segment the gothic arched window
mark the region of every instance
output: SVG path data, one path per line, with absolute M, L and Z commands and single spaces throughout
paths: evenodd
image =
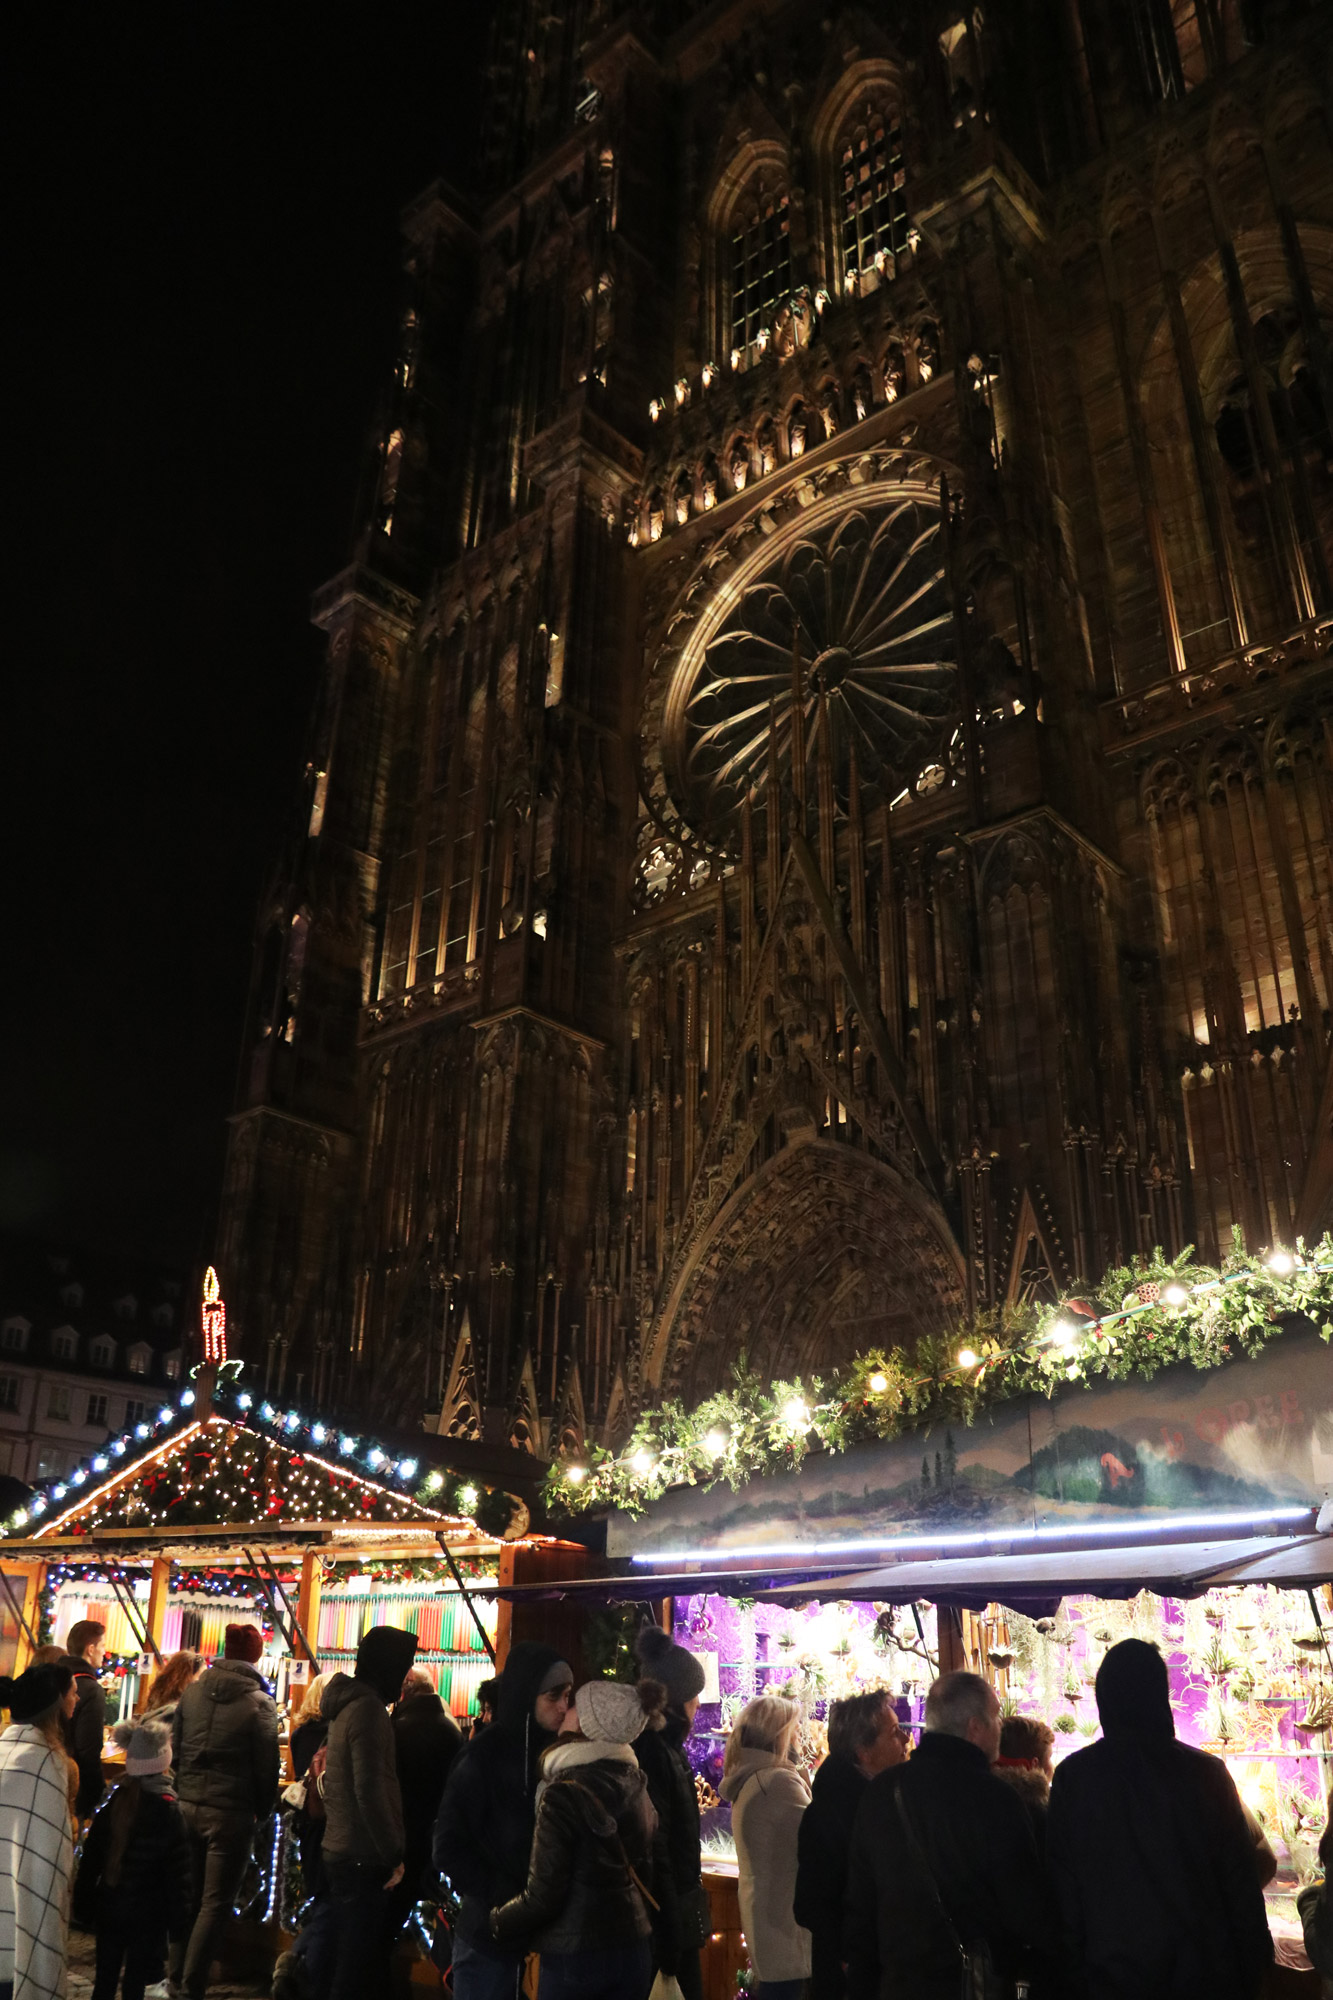
M 734 209 L 730 237 L 729 341 L 738 366 L 750 358 L 752 347 L 763 348 L 780 307 L 790 298 L 793 288 L 789 202 L 787 190 L 762 180 L 753 183 Z
M 901 129 L 896 112 L 884 103 L 867 102 L 858 108 L 838 145 L 835 178 L 844 288 L 863 287 L 872 273 L 892 277 L 907 241 L 906 169 L 903 154 Z

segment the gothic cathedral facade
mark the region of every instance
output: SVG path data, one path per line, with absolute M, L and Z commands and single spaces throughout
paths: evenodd
M 469 200 L 434 185 L 405 214 L 407 302 L 367 515 L 347 568 L 316 595 L 328 660 L 296 835 L 264 907 L 217 1255 L 242 1346 L 272 1391 L 546 1455 L 623 1436 L 636 1411 L 671 1393 L 699 1400 L 739 1362 L 779 1378 L 962 1323 L 979 1308 L 1093 1279 L 1142 1253 L 1314 1238 L 1333 1221 L 1333 202 L 1327 6 L 1305 0 L 793 0 L 496 0 L 485 138 Z

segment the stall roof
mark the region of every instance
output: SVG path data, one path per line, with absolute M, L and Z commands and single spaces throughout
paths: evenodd
M 1066 1595 L 1088 1594 L 1125 1599 L 1146 1588 L 1164 1596 L 1188 1598 L 1220 1585 L 1260 1582 L 1305 1587 L 1333 1579 L 1333 1536 L 1316 1534 L 1278 1539 L 1267 1537 L 1081 1549 L 889 1563 L 820 1581 L 776 1582 L 754 1593 L 762 1601 L 790 1603 L 833 1597 L 903 1603 L 923 1600 L 981 1605 L 995 1600 L 1017 1610 L 1046 1606 Z

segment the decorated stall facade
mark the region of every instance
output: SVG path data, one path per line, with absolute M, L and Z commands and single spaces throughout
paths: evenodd
M 648 1414 L 620 1453 L 565 1463 L 551 1482 L 576 1512 L 601 1502 L 608 1554 L 622 1571 L 617 1594 L 645 1600 L 670 1591 L 676 1638 L 705 1655 L 709 1678 L 691 1746 L 716 1870 L 724 1874 L 730 1829 L 715 1792 L 726 1735 L 744 1700 L 765 1687 L 803 1698 L 812 1759 L 822 1751 L 828 1702 L 859 1687 L 889 1687 L 904 1721 L 919 1729 L 926 1689 L 938 1670 L 965 1665 L 988 1676 L 1007 1706 L 1050 1722 L 1059 1759 L 1098 1734 L 1092 1683 L 1104 1652 L 1124 1635 L 1155 1639 L 1168 1661 L 1179 1735 L 1224 1756 L 1280 1857 L 1272 1904 L 1275 1929 L 1294 1936 L 1293 1891 L 1310 1872 L 1333 1767 L 1333 1361 L 1329 1360 L 1331 1246 L 1277 1253 L 1218 1272 L 1166 1267 L 1111 1280 L 1114 1295 L 1074 1301 L 961 1339 L 953 1351 L 865 1357 L 839 1382 L 755 1383 L 739 1368 L 735 1389 L 699 1410 Z

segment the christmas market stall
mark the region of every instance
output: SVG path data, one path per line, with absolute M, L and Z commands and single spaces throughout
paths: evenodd
M 1108 1647 L 1130 1634 L 1156 1640 L 1167 1658 L 1179 1736 L 1224 1757 L 1280 1860 L 1269 1908 L 1279 1941 L 1295 1950 L 1294 1890 L 1311 1874 L 1333 1768 L 1333 1309 L 1333 1249 L 1326 1241 L 1314 1256 L 1279 1251 L 1211 1273 L 1186 1265 L 1118 1275 L 1118 1290 L 962 1332 L 952 1352 L 867 1355 L 840 1382 L 766 1383 L 746 1376 L 695 1413 L 668 1407 L 645 1417 L 620 1453 L 566 1461 L 551 1477 L 572 1513 L 599 1516 L 617 1578 L 570 1586 L 592 1599 L 667 1600 L 676 1638 L 702 1655 L 708 1679 L 691 1744 L 708 1836 L 718 1953 L 734 1953 L 728 1812 L 716 1797 L 726 1734 L 744 1702 L 760 1690 L 797 1694 L 805 1704 L 810 1761 L 822 1754 L 829 1701 L 871 1685 L 890 1688 L 903 1723 L 920 1730 L 925 1692 L 937 1672 L 964 1665 L 987 1676 L 1008 1708 L 1049 1722 L 1060 1759 L 1098 1734 L 1093 1679 Z M 728 1998 L 732 1964 L 718 1966 L 709 1991 Z

